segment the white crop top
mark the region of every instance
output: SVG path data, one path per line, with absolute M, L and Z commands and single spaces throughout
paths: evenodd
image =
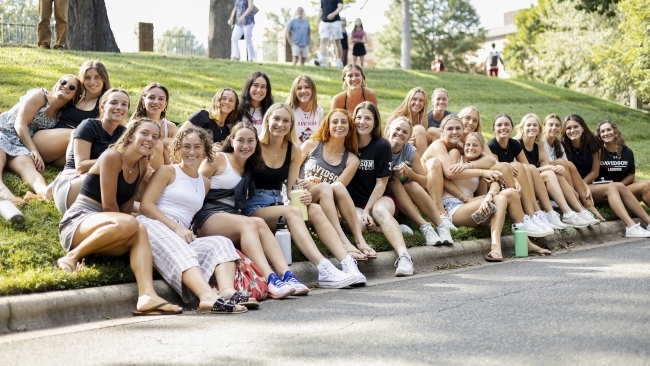
M 213 175 L 210 179 L 210 189 L 233 189 L 239 182 L 242 178 L 232 167 L 228 157 L 225 153 L 222 152 L 226 161 L 226 170 L 222 173 L 217 175 Z M 222 199 L 220 201 L 229 205 L 234 206 L 235 204 L 234 194 L 233 196 Z

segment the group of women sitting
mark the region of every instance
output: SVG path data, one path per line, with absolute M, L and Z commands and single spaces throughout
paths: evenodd
M 125 89 L 111 88 L 107 70 L 100 61 L 86 61 L 77 76 L 64 75 L 52 90 L 32 89 L 12 109 L 0 115 L 0 168 L 9 167 L 28 183 L 36 195 L 52 199 L 63 216 L 59 226 L 60 242 L 68 254 L 56 261 L 60 270 L 77 271 L 83 258 L 91 254 L 117 256 L 128 252 L 139 290 L 136 315 L 179 314 L 182 309 L 163 300 L 153 291 L 152 266 L 188 303 L 198 297 L 200 312 L 238 314 L 260 303 L 233 288 L 238 248 L 258 266 L 268 283 L 269 297 L 277 299 L 310 292 L 291 272 L 273 233 L 279 217 L 286 217 L 294 244 L 317 269 L 320 287 L 341 288 L 367 282 L 356 263 L 378 257 L 362 236 L 365 230 L 381 231 L 397 253 L 396 276 L 413 275 L 414 268 L 404 240 L 405 227 L 394 218 L 399 211 L 418 225 L 427 245 L 454 244 L 450 232 L 458 226 L 490 225 L 492 245 L 486 261 L 502 261 L 501 235 L 506 213 L 514 223 L 522 223 L 530 238 L 548 236 L 556 229 L 596 225 L 603 220 L 593 204 L 606 200 L 626 226 L 626 237 L 650 237 L 650 232 L 634 222 L 626 211 L 631 211 L 648 226 L 650 219 L 638 201 L 650 202 L 649 183 L 634 180 L 634 157 L 614 122 L 601 121 L 594 136 L 580 116 L 571 113 L 563 120 L 551 114 L 542 121 L 534 114 L 525 115 L 517 127 L 506 113 L 494 117 L 494 138 L 486 143 L 481 133 L 481 118 L 477 107 L 465 107 L 456 116 L 448 111 L 449 94 L 443 89 L 433 90 L 433 109 L 427 113 L 427 96 L 423 88 L 411 89 L 403 102 L 388 118 L 383 129 L 375 91 L 366 87 L 364 71 L 354 63 L 343 69 L 344 91 L 336 96 L 326 116 L 317 102 L 317 86 L 307 74 L 295 78 L 286 103 L 274 103 L 269 76 L 257 71 L 248 77 L 240 97 L 234 89 L 224 87 L 215 94 L 208 109 L 195 112 L 179 127 L 165 118 L 169 102 L 169 90 L 158 82 L 145 86 L 134 113 L 129 117 L 130 99 Z M 300 199 L 308 208 L 307 221 L 297 206 L 285 204 L 283 186 L 305 190 Z M 64 170 L 47 186 L 40 173 L 47 162 L 64 166 Z M 311 235 L 310 226 L 341 265 L 341 271 L 319 251 Z M 21 202 L 0 182 L 0 196 L 17 203 Z M 529 254 L 551 254 L 529 241 Z

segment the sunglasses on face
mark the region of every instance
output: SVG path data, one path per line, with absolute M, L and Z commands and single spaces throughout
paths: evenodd
M 68 84 L 67 80 L 62 80 L 58 83 L 63 86 L 67 86 L 70 91 L 74 91 L 76 88 L 77 87 L 73 84 L 72 83 Z

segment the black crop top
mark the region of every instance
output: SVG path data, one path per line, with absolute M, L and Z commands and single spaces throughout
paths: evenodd
M 71 105 L 63 109 L 59 114 L 57 123 L 53 128 L 61 128 L 76 129 L 83 120 L 91 118 L 97 118 L 99 115 L 99 98 L 98 98 L 95 106 L 92 110 L 88 111 L 82 110 L 73 105 Z
M 138 164 L 138 175 L 135 181 L 131 183 L 126 182 L 123 175 L 123 170 L 120 170 L 117 180 L 117 184 L 116 199 L 117 203 L 120 207 L 131 199 L 135 195 L 140 176 L 139 163 Z M 79 194 L 83 195 L 96 201 L 102 203 L 100 183 L 100 175 L 96 174 L 88 173 L 82 184 Z
M 535 144 L 534 142 L 532 151 L 528 151 L 525 146 L 523 140 L 524 139 L 520 139 L 518 140 L 527 159 L 529 164 L 531 164 L 538 168 L 540 167 L 539 154 L 539 148 L 536 142 Z
M 282 184 L 287 179 L 291 160 L 291 151 L 293 146 L 290 142 L 289 144 L 283 165 L 280 168 L 274 169 L 267 166 L 261 171 L 252 173 L 252 177 L 255 182 L 255 188 L 260 189 L 281 190 Z

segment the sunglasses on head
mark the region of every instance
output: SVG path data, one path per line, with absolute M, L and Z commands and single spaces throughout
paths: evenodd
M 76 88 L 77 87 L 73 84 L 72 83 L 68 84 L 67 80 L 64 79 L 59 82 L 60 85 L 65 86 L 67 85 L 69 90 L 72 91 L 74 91 Z

